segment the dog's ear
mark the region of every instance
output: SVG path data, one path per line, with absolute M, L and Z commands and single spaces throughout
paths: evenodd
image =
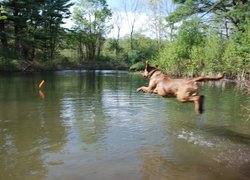
M 147 60 L 146 63 L 146 68 L 147 70 L 151 67 L 150 66 L 148 62 Z

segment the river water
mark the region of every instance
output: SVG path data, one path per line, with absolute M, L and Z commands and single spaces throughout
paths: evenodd
M 234 179 L 250 179 L 250 124 L 249 115 L 244 108 L 250 105 L 249 96 L 232 84 L 225 83 L 215 84 L 204 83 L 201 87 L 201 94 L 205 95 L 205 112 L 201 115 L 195 114 L 193 104 L 183 104 L 174 99 L 167 99 L 148 94 L 137 93 L 135 89 L 149 82 L 139 75 L 128 73 L 124 71 L 63 71 L 43 74 L 0 74 L 0 179 L 7 180 L 51 179 L 66 180 L 70 179 L 111 180 L 121 179 L 130 180 L 148 180 L 183 179 L 187 180 Z M 46 81 L 39 92 L 38 85 L 42 79 Z

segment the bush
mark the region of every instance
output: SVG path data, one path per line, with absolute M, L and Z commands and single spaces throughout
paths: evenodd
M 145 62 L 138 62 L 134 64 L 130 67 L 130 69 L 128 70 L 133 71 L 141 71 L 145 69 Z
M 179 75 L 181 74 L 182 70 L 182 60 L 184 60 L 180 58 L 178 54 L 178 46 L 176 42 L 168 42 L 165 48 L 162 49 L 158 54 L 158 55 L 153 58 L 152 61 L 153 64 L 157 64 L 160 68 L 170 74 Z
M 225 48 L 223 40 L 218 36 L 214 34 L 209 35 L 205 41 L 205 43 L 203 53 L 202 55 L 204 60 L 205 69 L 206 73 L 215 73 L 222 72 L 224 67 L 223 66 L 222 58 Z
M 240 78 L 244 78 L 250 69 L 250 52 L 249 41 L 250 25 L 248 25 L 248 30 L 247 28 L 245 32 L 237 32 L 233 34 L 227 42 L 226 45 L 225 53 L 223 55 L 223 60 L 225 68 L 225 69 L 231 76 Z
M 20 71 L 21 69 L 21 62 L 20 60 L 12 59 L 4 59 L 2 56 L 0 60 L 0 65 L 1 69 L 0 70 L 5 71 Z

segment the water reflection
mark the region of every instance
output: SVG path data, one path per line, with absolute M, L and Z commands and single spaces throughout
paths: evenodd
M 214 84 L 202 86 L 202 94 L 206 95 L 205 104 L 205 114 L 198 116 L 194 113 L 192 104 L 182 104 L 173 99 L 165 99 L 154 95 L 135 93 L 136 88 L 148 82 L 139 76 L 117 71 L 65 71 L 56 73 L 40 74 L 13 74 L 9 76 L 0 76 L 0 160 L 0 179 L 110 179 L 245 179 L 249 178 L 250 146 L 250 122 L 245 119 L 241 106 L 246 106 L 250 104 L 242 92 L 233 86 L 226 84 L 222 86 Z M 47 83 L 42 89 L 47 98 L 41 99 L 38 89 L 33 88 L 43 78 Z
M 23 75 L 14 75 L 11 77 L 6 77 L 8 76 L 1 77 L 0 98 L 0 106 L 1 110 L 0 117 L 0 145 L 1 143 L 0 153 L 1 165 L 0 179 L 25 179 L 29 177 L 43 179 L 47 172 L 47 168 L 44 163 L 44 151 L 52 152 L 59 151 L 63 146 L 65 142 L 65 129 L 60 120 L 60 111 L 58 111 L 58 102 L 55 98 L 53 101 L 48 100 L 50 103 L 40 101 L 40 99 L 33 87 L 36 83 L 35 81 L 36 77 Z
M 41 99 L 45 99 L 45 95 L 43 91 L 41 90 L 39 90 L 39 94 L 41 98 Z

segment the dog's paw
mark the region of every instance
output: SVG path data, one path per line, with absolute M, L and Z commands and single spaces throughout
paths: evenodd
M 135 91 L 139 92 L 142 92 L 142 88 L 139 88 Z

